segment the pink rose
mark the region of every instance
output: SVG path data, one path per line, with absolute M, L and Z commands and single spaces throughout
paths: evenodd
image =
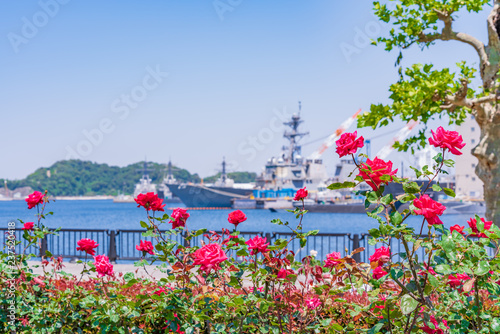
M 28 196 L 29 197 L 24 200 L 26 201 L 28 205 L 28 209 L 31 209 L 39 204 L 42 204 L 43 202 L 44 194 L 38 191 L 34 191 L 33 193 Z
M 419 198 L 413 199 L 413 205 L 421 210 L 415 210 L 416 215 L 423 215 L 427 221 L 429 225 L 443 224 L 443 223 L 438 216 L 442 215 L 446 208 L 445 206 L 433 200 L 427 195 L 424 195 Z
M 228 218 L 228 222 L 232 224 L 236 227 L 241 223 L 247 220 L 247 218 L 245 214 L 240 210 L 237 210 L 230 213 L 229 212 Z
M 170 221 L 172 224 L 172 228 L 174 229 L 178 227 L 185 227 L 186 220 L 191 216 L 189 215 L 191 214 L 187 213 L 187 210 L 180 208 L 176 208 L 178 209 L 174 209 L 172 214 L 171 215 L 172 218 L 174 218 L 174 221 Z
M 149 241 L 145 241 L 141 240 L 139 245 L 136 245 L 136 249 L 139 251 L 145 252 L 151 254 L 149 255 L 154 255 L 154 251 L 153 250 L 154 248 L 151 242 Z
M 378 266 L 380 266 L 389 261 L 391 257 L 390 249 L 386 247 L 383 246 L 377 249 L 376 249 L 374 254 L 369 258 L 370 263 L 374 262 L 378 262 Z
M 305 301 L 306 304 L 309 309 L 314 309 L 318 308 L 322 304 L 319 298 L 315 297 L 310 299 L 309 299 Z
M 429 138 L 429 143 L 434 146 L 450 150 L 451 154 L 460 155 L 463 153 L 457 149 L 461 149 L 466 145 L 463 142 L 462 136 L 456 131 L 449 131 L 445 130 L 440 125 L 435 132 L 431 130 L 433 138 Z
M 251 254 L 254 255 L 258 253 L 263 253 L 268 251 L 267 247 L 271 243 L 266 243 L 267 239 L 262 237 L 256 236 L 255 237 L 245 242 L 248 246 L 248 249 L 251 250 Z
M 308 195 L 308 190 L 307 192 L 306 187 L 299 189 L 296 193 L 296 194 L 294 198 L 294 201 L 299 201 L 305 199 Z
M 109 262 L 109 258 L 105 255 L 96 255 L 98 256 L 94 256 L 94 264 L 99 277 L 102 277 L 106 275 L 111 276 L 114 274 L 113 269 L 113 265 Z
M 383 277 L 389 273 L 385 271 L 384 271 L 381 266 L 378 266 L 377 268 L 373 270 L 373 278 L 377 280 Z
M 86 238 L 80 240 L 76 243 L 79 247 L 75 248 L 80 251 L 83 251 L 92 256 L 96 255 L 95 254 L 95 247 L 96 249 L 99 245 L 94 240 Z
M 22 230 L 33 230 L 34 226 L 34 222 L 28 222 L 24 223 L 24 224 L 22 228 Z
M 392 167 L 393 165 L 391 161 L 386 162 L 383 160 L 376 157 L 373 161 L 369 159 L 366 160 L 366 162 L 361 164 L 360 170 L 358 176 L 361 176 L 367 184 L 371 186 L 374 191 L 378 190 L 379 185 L 384 184 L 388 184 L 389 180 L 381 180 L 382 175 L 387 175 L 391 176 L 390 180 L 392 180 L 392 175 L 397 174 L 397 169 L 392 172 Z
M 463 231 L 465 227 L 464 226 L 460 226 L 457 224 L 455 225 L 450 227 L 450 232 L 453 233 L 453 231 L 456 231 L 462 235 L 465 235 L 465 231 L 464 233 Z
M 337 146 L 336 151 L 339 155 L 341 157 L 352 154 L 356 153 L 357 149 L 363 147 L 364 143 L 364 139 L 362 136 L 356 139 L 357 131 L 351 133 L 345 133 L 341 135 L 340 139 L 335 142 Z
M 145 194 L 139 194 L 135 200 L 138 205 L 138 207 L 142 206 L 143 207 L 148 211 L 150 210 L 155 211 L 164 211 L 163 207 L 164 208 L 166 204 L 162 204 L 164 199 L 160 199 L 157 195 L 152 192 L 149 192 Z
M 475 218 L 471 218 L 468 222 L 469 227 L 473 230 L 473 234 L 469 235 L 470 237 L 487 238 L 488 236 L 483 232 L 479 233 L 478 229 L 477 228 L 477 222 Z M 480 220 L 484 223 L 484 230 L 489 231 L 492 225 L 492 221 L 486 221 L 484 217 L 483 219 L 481 216 Z
M 217 270 L 221 269 L 220 268 L 220 264 L 228 259 L 226 255 L 219 244 L 207 244 L 194 252 L 194 265 L 200 265 L 200 270 L 204 271 L 207 275 L 212 269 Z
M 333 252 L 329 254 L 327 254 L 325 262 L 325 267 L 328 268 L 334 267 L 336 264 L 340 262 L 339 259 L 341 259 L 341 254 L 338 252 Z

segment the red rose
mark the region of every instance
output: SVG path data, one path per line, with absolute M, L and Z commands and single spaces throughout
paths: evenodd
M 338 252 L 333 252 L 329 254 L 327 254 L 325 262 L 325 267 L 328 268 L 334 267 L 336 264 L 340 262 L 339 259 L 341 259 L 341 254 Z
M 361 136 L 356 139 L 357 131 L 351 133 L 345 133 L 341 135 L 340 139 L 335 142 L 337 146 L 336 151 L 339 155 L 341 157 L 352 154 L 356 153 L 357 149 L 363 147 L 364 143 L 364 138 Z
M 312 309 L 316 309 L 318 307 L 322 304 L 319 298 L 315 297 L 310 299 L 309 299 L 305 301 L 306 304 L 308 308 L 312 310 Z
M 187 210 L 180 208 L 176 208 L 178 209 L 173 210 L 173 212 L 170 216 L 175 219 L 170 221 L 172 224 L 172 228 L 174 229 L 180 226 L 185 227 L 186 220 L 191 216 L 189 215 L 191 214 L 187 213 Z
M 167 292 L 167 289 L 166 291 L 163 287 L 159 287 L 158 290 L 154 291 L 153 293 L 159 296 L 161 296 L 161 294 L 165 294 L 166 296 Z
M 32 222 L 28 222 L 24 223 L 24 224 L 22 228 L 22 230 L 33 230 L 34 226 L 34 223 Z
M 428 323 L 424 323 L 424 327 L 421 327 L 422 331 L 423 331 L 428 334 L 444 334 L 444 330 L 440 329 L 437 321 L 434 316 L 435 315 L 430 315 L 430 321 L 433 325 L 433 328 L 431 328 L 426 324 Z M 447 322 L 444 318 L 442 321 L 442 322 L 446 328 L 449 328 L 449 326 L 447 326 Z
M 474 234 L 469 235 L 470 237 L 487 238 L 488 236 L 483 232 L 479 233 L 478 229 L 477 228 L 477 222 L 475 218 L 471 218 L 468 222 L 469 227 L 472 229 L 473 233 Z M 486 221 L 485 218 L 481 218 L 481 220 L 484 224 L 484 230 L 489 231 L 492 225 L 492 221 Z
M 464 284 L 465 282 L 466 281 L 471 279 L 468 275 L 464 274 L 458 274 L 454 275 L 449 275 L 448 278 L 448 285 L 453 288 L 456 288 Z
M 308 195 L 308 190 L 307 192 L 306 187 L 303 188 L 298 190 L 294 198 L 294 201 L 299 201 L 305 199 Z
M 382 269 L 382 267 L 378 266 L 377 268 L 373 270 L 373 278 L 377 280 L 383 277 L 388 274 L 387 272 Z
M 113 265 L 109 262 L 109 258 L 105 255 L 99 255 L 94 257 L 94 264 L 99 277 L 102 277 L 106 275 L 112 276 L 114 274 L 113 271 Z
M 455 225 L 450 227 L 450 232 L 453 233 L 453 231 L 456 231 L 462 235 L 465 235 L 465 231 L 464 233 L 463 231 L 465 227 L 464 226 L 460 226 L 457 224 Z
M 220 268 L 220 264 L 227 259 L 226 255 L 219 244 L 209 244 L 202 247 L 194 252 L 194 265 L 200 265 L 200 270 L 204 271 L 207 275 L 212 269 L 217 270 L 221 269 Z
M 237 210 L 230 213 L 229 212 L 228 218 L 228 222 L 232 224 L 236 227 L 241 223 L 247 220 L 247 218 L 245 214 L 240 210 Z
M 295 274 L 293 270 L 290 270 L 288 269 L 283 268 L 279 270 L 277 276 L 278 279 L 285 279 L 289 277 L 290 275 L 294 275 Z
M 26 201 L 28 205 L 28 209 L 31 209 L 39 204 L 43 203 L 44 194 L 38 191 L 34 191 L 33 193 L 28 196 L 29 197 L 24 200 Z
M 388 184 L 389 180 L 381 180 L 382 175 L 387 175 L 391 176 L 390 180 L 392 180 L 392 175 L 396 174 L 398 170 L 391 171 L 393 165 L 391 161 L 386 162 L 383 160 L 376 157 L 373 161 L 369 159 L 366 160 L 366 162 L 361 164 L 360 171 L 358 175 L 362 177 L 367 184 L 371 186 L 375 192 L 380 184 Z
M 143 207 L 147 210 L 158 211 L 164 211 L 163 207 L 164 208 L 166 204 L 162 204 L 164 199 L 160 199 L 157 195 L 152 192 L 149 192 L 145 194 L 139 194 L 135 200 L 138 205 L 138 207 L 142 206 Z
M 464 147 L 466 145 L 463 142 L 462 136 L 456 131 L 448 131 L 443 129 L 443 127 L 438 127 L 436 131 L 437 132 L 431 131 L 433 138 L 429 138 L 429 143 L 434 146 L 450 150 L 451 154 L 460 155 L 463 153 L 458 150 Z
M 139 251 L 146 252 L 152 255 L 154 255 L 154 251 L 153 250 L 154 248 L 151 242 L 149 241 L 145 241 L 141 240 L 139 245 L 136 245 L 136 249 Z
M 419 198 L 413 199 L 413 205 L 421 210 L 415 210 L 416 215 L 423 215 L 427 221 L 429 225 L 443 224 L 443 223 L 438 216 L 442 215 L 446 208 L 445 206 L 433 200 L 427 195 L 424 195 Z
M 83 251 L 92 256 L 96 255 L 95 254 L 95 247 L 96 249 L 99 245 L 94 240 L 86 238 L 80 240 L 76 243 L 79 247 L 75 248 L 80 251 Z
M 374 254 L 369 258 L 370 263 L 373 262 L 378 262 L 378 266 L 380 266 L 389 261 L 391 257 L 390 248 L 388 248 L 383 246 L 377 249 L 376 249 Z
M 255 237 L 245 242 L 248 246 L 248 249 L 251 250 L 251 254 L 254 255 L 260 252 L 263 253 L 268 251 L 267 247 L 271 243 L 266 243 L 267 239 L 262 237 L 256 236 Z

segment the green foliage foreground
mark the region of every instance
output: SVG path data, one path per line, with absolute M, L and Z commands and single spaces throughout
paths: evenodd
M 162 201 L 152 193 L 139 196 L 136 202 L 145 208 L 147 220 L 140 223 L 144 230 L 143 237 L 154 237 L 156 245 L 144 241 L 136 247 L 152 257 L 135 263 L 138 267 L 150 263 L 158 264 L 169 275 L 161 280 L 136 278 L 133 273 L 116 275 L 106 256 L 93 254 L 94 242 L 88 239 L 78 241 L 79 249 L 94 257 L 93 261 L 83 261 L 85 266 L 78 278 L 64 273 L 60 258 L 42 262 L 46 274 L 36 277 L 27 266 L 27 261 L 35 255 L 12 251 L 21 242 L 10 236 L 1 256 L 0 289 L 3 297 L 0 302 L 2 332 L 13 330 L 20 333 L 350 333 L 500 333 L 500 271 L 497 247 L 500 234 L 498 227 L 477 216 L 469 221 L 469 229 L 458 225 L 449 230 L 444 228 L 439 217 L 446 208 L 426 195 L 432 191 L 442 190 L 438 183 L 424 188 L 423 184 L 394 176 L 391 163 L 375 159 L 360 164 L 355 160 L 359 174 L 351 181 L 332 185 L 331 188 L 352 187 L 365 182 L 373 189 L 362 193 L 366 196 L 366 207 L 374 208 L 366 213 L 381 223 L 378 228 L 370 230 L 371 244 L 384 243 L 370 258 L 370 264 L 356 262 L 353 255 L 365 249 L 356 249 L 351 254 L 330 253 L 325 261 L 309 256 L 298 258 L 287 246 L 296 238 L 303 248 L 316 231 L 303 232 L 303 226 L 307 224 L 307 211 L 300 207 L 291 212 L 298 220 L 297 224 L 275 219 L 271 223 L 288 227 L 294 234 L 288 239 L 277 239 L 272 246 L 259 235 L 247 241 L 237 231 L 238 224 L 245 224 L 246 216 L 238 211 L 231 213 L 228 221 L 236 227 L 219 234 L 205 230 L 188 231 L 189 215 L 185 210 L 177 209 L 171 214 L 158 215 L 163 209 Z M 43 223 L 48 197 L 35 192 L 27 200 L 29 207 L 39 210 L 37 224 L 25 223 L 23 237 L 36 246 L 43 236 L 50 233 Z M 454 161 L 446 160 L 444 150 L 434 158 L 436 164 L 416 171 L 417 175 L 432 181 L 441 173 L 443 165 L 452 165 Z M 174 241 L 173 236 L 188 232 L 187 242 L 201 236 L 205 242 L 200 246 L 187 247 Z M 390 182 L 402 183 L 406 193 L 397 197 L 384 193 L 384 185 Z M 419 232 L 404 223 L 412 215 L 421 215 L 423 219 Z M 397 255 L 388 247 L 391 240 L 402 244 L 404 251 Z M 301 188 L 296 197 L 303 202 L 308 192 Z M 172 224 L 172 228 L 165 232 L 159 230 L 166 224 Z M 387 168 L 372 168 L 374 163 Z M 450 195 L 454 195 L 452 189 L 444 189 Z M 417 255 L 423 252 L 425 259 L 419 259 Z M 494 256 L 488 256 L 488 249 L 493 250 Z

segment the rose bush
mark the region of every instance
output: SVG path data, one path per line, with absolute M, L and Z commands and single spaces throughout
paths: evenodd
M 275 239 L 273 243 L 260 235 L 245 240 L 235 228 L 246 221 L 245 213 L 230 213 L 227 224 L 235 225 L 232 232 L 225 228 L 219 233 L 205 229 L 189 230 L 189 214 L 185 209 L 177 209 L 170 215 L 164 213 L 162 200 L 152 193 L 137 197 L 137 204 L 145 209 L 146 220 L 141 222 L 144 237 L 154 238 L 154 243 L 142 240 L 136 248 L 148 256 L 135 265 L 157 264 L 167 275 L 161 280 L 116 274 L 107 256 L 92 254 L 97 246 L 93 240 L 83 239 L 78 242 L 79 250 L 93 256 L 93 260 L 86 262 L 80 278 L 65 274 L 62 261 L 47 252 L 42 260 L 45 275 L 35 276 L 25 264 L 34 254 L 2 252 L 0 290 L 8 297 L 0 301 L 2 330 L 14 329 L 21 333 L 341 333 L 500 333 L 500 262 L 497 249 L 500 232 L 499 228 L 478 215 L 467 221 L 469 227 L 457 225 L 445 230 L 440 217 L 446 207 L 430 196 L 431 190 L 453 196 L 453 191 L 442 187 L 436 180 L 446 166 L 453 166 L 453 161 L 444 159 L 447 153 L 457 154 L 463 146 L 459 135 L 439 128 L 433 134 L 432 143 L 443 151 L 434 157 L 435 164 L 415 171 L 416 177 L 427 182 L 399 178 L 390 161 L 354 154 L 361 147 L 355 133 L 345 136 L 339 151 L 351 155 L 358 171 L 356 179 L 330 185 L 330 189 L 351 188 L 366 182 L 371 190 L 358 192 L 365 196 L 366 213 L 380 224 L 369 231 L 370 245 L 376 246 L 367 263 L 357 263 L 355 255 L 366 250 L 360 247 L 345 255 L 334 251 L 321 260 L 313 256 L 298 257 L 288 246 L 296 239 L 303 248 L 318 230 L 303 231 L 307 212 L 303 207 L 308 191 L 300 188 L 294 199 L 302 202 L 302 206 L 291 211 L 298 220 L 296 225 L 276 218 L 272 223 L 290 229 L 291 237 Z M 51 232 L 43 224 L 45 205 L 50 201 L 47 195 L 34 194 L 27 203 L 29 208 L 37 207 L 38 222 L 24 229 L 21 236 L 31 245 L 39 245 L 43 237 Z M 396 196 L 384 190 L 389 182 L 400 183 L 405 192 Z M 421 226 L 416 230 L 405 222 L 411 215 L 422 217 Z M 16 322 L 10 324 L 7 310 L 16 304 Z M 12 275 L 5 264 L 12 259 L 18 268 Z M 398 253 L 390 246 L 400 243 L 403 251 Z M 175 241 L 180 234 L 185 238 L 181 244 Z M 17 289 L 10 289 L 11 278 Z

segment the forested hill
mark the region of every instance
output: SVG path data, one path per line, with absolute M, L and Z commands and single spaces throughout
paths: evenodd
M 50 194 L 55 196 L 108 195 L 117 195 L 118 193 L 133 194 L 134 189 L 142 174 L 144 162 L 135 163 L 124 167 L 120 167 L 78 160 L 67 160 L 58 162 L 47 168 L 40 168 L 22 180 L 7 180 L 9 190 L 27 186 L 39 191 L 49 190 Z M 159 184 L 166 174 L 167 164 L 152 163 L 148 163 L 149 175 L 154 183 Z M 174 177 L 181 182 L 187 182 L 200 183 L 200 177 L 196 174 L 192 174 L 188 171 L 174 166 L 172 170 Z M 229 174 L 234 177 L 236 182 L 251 182 L 255 180 L 255 173 L 238 172 Z M 205 179 L 205 182 L 216 179 L 217 175 Z M 4 180 L 0 178 L 0 184 L 4 185 Z
M 116 195 L 120 193 L 133 194 L 134 189 L 142 174 L 144 163 L 140 162 L 129 165 L 125 167 L 110 166 L 106 164 L 93 163 L 89 161 L 74 160 L 58 161 L 48 168 L 40 168 L 25 178 L 21 180 L 8 181 L 8 188 L 13 189 L 25 186 L 29 186 L 35 190 L 42 191 L 46 189 L 53 195 L 60 196 L 103 195 Z M 166 164 L 148 163 L 149 174 L 154 183 L 160 182 L 163 178 L 166 172 Z M 173 168 L 173 174 L 177 180 L 185 182 L 200 182 L 200 177 L 196 174 L 191 174 L 188 170 L 177 168 Z M 0 180 L 2 185 L 4 180 Z

